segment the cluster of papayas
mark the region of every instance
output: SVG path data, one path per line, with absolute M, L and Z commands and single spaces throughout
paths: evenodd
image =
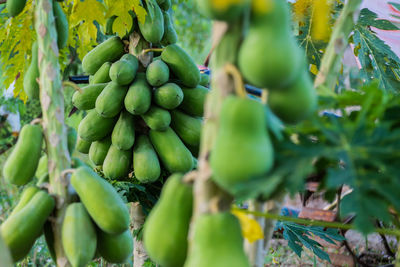
M 74 107 L 88 112 L 79 125 L 77 151 L 89 154 L 89 158 L 94 165 L 101 166 L 105 177 L 112 179 L 126 179 L 133 170 L 134 177 L 142 183 L 154 182 L 160 177 L 163 168 L 169 173 L 180 172 L 185 173 L 194 168 L 199 148 L 204 102 L 208 89 L 199 83 L 207 85 L 209 81 L 198 69 L 190 56 L 175 43 L 174 30 L 169 29 L 169 37 L 164 37 L 167 32 L 161 29 L 173 28 L 170 17 L 166 18 L 157 3 L 149 1 L 146 8 L 154 10 L 152 18 L 146 17 L 145 24 L 138 24 L 143 38 L 161 47 L 161 43 L 166 44 L 160 56 L 145 66 L 133 55 L 125 52 L 122 40 L 114 36 L 97 46 L 84 57 L 82 63 L 83 70 L 90 74 L 89 85 L 74 93 L 72 100 Z
M 30 64 L 27 70 L 24 75 L 23 84 L 24 90 L 29 99 L 39 99 L 39 94 L 40 92 L 39 85 L 37 81 L 39 77 L 38 49 L 38 45 L 36 41 L 32 45 L 31 55 L 31 59 Z M 59 2 L 53 0 L 53 11 L 57 33 L 57 44 L 59 49 L 63 49 L 67 44 L 69 31 L 68 20 Z M 26 0 L 11 0 L 7 2 L 7 8 L 10 15 L 14 17 L 19 14 L 22 10 L 25 4 Z
M 132 253 L 133 241 L 131 232 L 129 228 L 130 220 L 128 209 L 126 205 L 112 185 L 102 178 L 88 166 L 82 166 L 74 170 L 70 181 L 73 188 L 79 197 L 80 201 L 68 205 L 62 225 L 61 235 L 64 251 L 68 260 L 73 267 L 84 267 L 93 259 L 101 256 L 110 263 L 125 263 Z M 53 239 L 50 237 L 46 239 L 50 252 L 51 242 L 47 241 Z

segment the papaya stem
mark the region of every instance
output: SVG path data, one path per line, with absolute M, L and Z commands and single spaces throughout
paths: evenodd
M 149 49 L 145 49 L 144 48 L 143 53 L 156 52 L 161 52 L 165 49 L 163 48 L 147 48 Z
M 314 87 L 318 89 L 320 87 L 326 87 L 330 89 L 335 90 L 338 75 L 342 66 L 341 61 L 346 48 L 347 48 L 349 36 L 356 22 L 358 13 L 362 0 L 347 0 L 334 26 L 331 37 L 321 62 L 320 70 L 314 81 Z
M 351 230 L 357 228 L 352 224 L 345 224 L 338 222 L 330 222 L 304 219 L 300 218 L 285 216 L 274 214 L 268 212 L 264 212 L 252 211 L 240 209 L 234 206 L 232 209 L 234 212 L 235 210 L 240 211 L 244 213 L 256 216 L 274 220 L 284 221 L 311 226 L 318 226 L 322 227 L 339 229 L 346 230 Z M 378 228 L 374 228 L 374 232 L 382 234 L 395 236 L 400 237 L 400 229 Z
M 31 125 L 42 124 L 42 119 L 40 118 L 36 118 L 30 122 Z
M 76 170 L 74 169 L 70 168 L 72 169 L 66 169 L 61 172 L 60 176 L 63 178 L 65 178 L 67 174 L 71 174 Z
M 79 91 L 79 93 L 83 93 L 82 89 L 75 83 L 70 81 L 63 81 L 62 83 L 63 87 L 67 87 L 67 86 L 71 87 L 77 91 Z
M 225 72 L 233 78 L 234 82 L 234 86 L 235 92 L 238 96 L 242 98 L 246 98 L 247 96 L 246 90 L 245 88 L 241 74 L 239 71 L 233 64 L 229 63 L 230 64 L 226 64 L 224 68 Z

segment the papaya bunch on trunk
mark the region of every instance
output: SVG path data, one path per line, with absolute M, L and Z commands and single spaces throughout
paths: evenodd
M 208 75 L 201 74 L 190 55 L 176 44 L 177 38 L 169 10 L 171 5 L 166 1 L 157 2 L 149 0 L 144 4 L 148 12 L 145 23 L 141 23 L 135 18 L 133 31 L 140 32 L 143 40 L 158 48 L 153 53 L 160 53 L 158 57 L 153 58 L 149 64 L 144 65 L 135 55 L 128 53 L 122 39 L 116 36 L 112 36 L 89 52 L 82 60 L 82 68 L 89 75 L 89 84 L 73 94 L 72 102 L 76 108 L 87 111 L 87 115 L 79 124 L 77 150 L 82 153 L 89 154 L 89 158 L 94 165 L 100 167 L 105 177 L 118 180 L 129 180 L 136 179 L 142 183 L 156 182 L 163 173 L 187 172 L 195 168 L 199 148 L 204 102 L 209 89 L 202 85 L 208 85 L 209 81 Z M 112 26 L 108 26 L 108 33 L 112 33 Z

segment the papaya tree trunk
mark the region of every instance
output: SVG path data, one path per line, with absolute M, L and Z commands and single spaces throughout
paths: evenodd
M 322 86 L 334 90 L 339 72 L 341 68 L 341 63 L 345 50 L 348 45 L 348 38 L 354 26 L 358 19 L 359 14 L 359 10 L 362 0 L 347 0 L 341 12 L 341 13 L 334 26 L 331 37 L 321 62 L 320 70 L 314 82 L 315 88 Z
M 247 239 L 245 242 L 245 250 L 250 262 L 251 266 L 256 267 L 263 267 L 264 265 L 264 255 L 265 257 L 264 248 L 264 239 L 260 239 L 253 242 L 249 242 Z M 257 201 L 255 200 L 251 200 L 253 201 L 249 201 L 249 210 L 259 212 L 264 212 L 265 210 L 265 204 Z M 262 228 L 263 229 L 265 229 L 266 219 L 263 217 L 257 217 L 253 215 L 249 216 L 256 220 Z
M 147 252 L 145 250 L 143 244 L 142 239 L 137 237 L 138 236 L 134 236 L 134 241 L 133 262 L 133 267 L 142 267 L 148 258 Z M 145 215 L 143 214 L 142 207 L 139 202 L 134 202 L 136 203 L 131 203 L 130 213 L 131 215 L 131 219 L 133 227 L 133 231 L 136 232 L 143 227 L 145 220 Z
M 49 191 L 56 199 L 56 205 L 52 227 L 54 234 L 54 244 L 57 261 L 57 266 L 67 266 L 68 262 L 64 253 L 61 240 L 61 227 L 65 211 L 68 201 L 68 193 L 67 189 L 68 183 L 61 175 L 62 171 L 70 167 L 70 156 L 67 147 L 67 133 L 64 121 L 64 101 L 62 89 L 59 60 L 59 52 L 57 44 L 57 34 L 53 12 L 53 0 L 37 0 L 35 11 L 35 27 L 37 34 L 39 67 L 40 73 L 39 83 L 40 89 L 40 99 L 43 117 L 42 122 L 45 138 L 48 157 L 48 166 L 50 185 Z

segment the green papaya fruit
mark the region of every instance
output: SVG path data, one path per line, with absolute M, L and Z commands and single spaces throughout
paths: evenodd
M 43 232 L 47 246 L 50 255 L 54 262 L 56 262 L 56 255 L 54 245 L 54 234 L 52 228 L 51 222 L 48 220 L 47 220 L 44 225 L 43 228 Z
M 171 113 L 172 120 L 171 121 L 171 127 L 177 134 L 184 143 L 191 146 L 199 146 L 202 126 L 202 120 L 198 118 L 192 117 L 178 110 L 172 110 Z
M 80 110 L 89 110 L 95 108 L 96 99 L 101 93 L 108 84 L 109 83 L 102 83 L 98 84 L 91 84 L 86 86 L 81 89 L 81 91 L 75 91 L 72 98 L 72 104 L 77 108 Z
M 120 150 L 115 145 L 111 145 L 104 160 L 103 165 L 103 172 L 106 177 L 112 179 L 119 179 L 127 177 L 129 173 L 132 162 L 132 150 Z
M 147 12 L 146 16 L 145 21 L 144 23 L 139 22 L 139 28 L 141 33 L 146 41 L 152 43 L 156 44 L 160 42 L 164 34 L 164 20 L 163 15 L 160 8 L 156 3 L 149 1 L 145 3 L 147 3 Z
M 89 152 L 90 147 L 92 142 L 87 141 L 83 139 L 78 135 L 76 146 L 76 150 L 79 152 L 84 154 L 88 154 Z
M 157 203 L 151 211 L 145 222 L 143 232 L 143 241 L 147 252 L 151 259 L 159 265 L 166 267 L 178 267 L 183 266 L 186 257 L 188 245 L 188 236 L 189 226 L 192 214 L 193 197 L 192 186 L 182 182 L 183 174 L 174 174 L 169 177 L 164 185 L 159 199 Z
M 32 49 L 31 62 L 25 74 L 24 75 L 23 86 L 24 90 L 27 95 L 29 99 L 39 99 L 40 90 L 38 82 L 37 83 L 37 78 L 39 78 L 40 72 L 39 74 L 38 57 L 38 46 L 37 42 L 33 42 Z
M 193 164 L 192 155 L 176 134 L 172 129 L 168 127 L 165 131 L 160 131 L 150 130 L 149 134 L 150 140 L 154 147 L 161 161 L 164 166 L 170 173 L 179 172 L 185 173 L 189 171 L 193 168 Z
M 193 227 L 192 247 L 188 254 L 184 267 L 250 267 L 250 265 L 243 248 L 243 239 L 239 222 L 235 216 L 228 212 L 222 212 L 224 213 L 210 214 L 201 214 L 196 220 Z
M 78 127 L 78 136 L 82 139 L 88 142 L 91 142 L 103 139 L 105 137 L 110 134 L 116 122 L 117 117 L 105 118 L 99 115 L 95 110 L 91 110 L 81 121 Z M 87 154 L 91 144 L 87 144 Z M 77 144 L 77 150 L 79 150 Z M 78 142 L 79 144 L 79 137 Z
M 105 34 L 108 35 L 113 35 L 114 33 L 112 27 L 113 29 L 113 24 L 115 20 L 117 17 L 118 16 L 114 15 L 112 16 L 106 20 Z
M 170 9 L 172 5 L 171 0 L 164 0 L 164 2 L 163 3 L 159 5 L 162 10 L 166 11 L 170 10 Z
M 5 242 L 11 253 L 14 263 L 22 259 L 28 254 L 36 239 L 41 235 L 44 224 L 48 217 L 51 213 L 55 205 L 55 201 L 50 195 L 43 191 L 38 191 L 32 198 L 23 208 L 12 216 L 8 217 L 2 224 L 0 230 Z
M 154 102 L 161 107 L 167 109 L 171 110 L 176 108 L 177 107 L 182 103 L 184 96 L 182 90 L 177 84 L 173 83 L 167 83 L 155 89 L 154 94 Z
M 6 8 L 10 17 L 14 17 L 21 13 L 23 10 L 26 4 L 26 0 L 10 0 L 6 2 Z
M 145 73 L 138 73 L 133 83 L 129 88 L 124 100 L 124 104 L 127 111 L 134 115 L 139 115 L 143 114 L 148 111 L 150 107 L 152 90 L 147 82 Z
M 171 120 L 171 116 L 169 112 L 167 110 L 160 108 L 156 106 L 151 106 L 150 108 L 145 114 L 141 115 L 142 118 L 150 129 L 157 130 L 161 131 L 166 129 L 170 124 Z
M 168 12 L 164 11 L 163 10 L 164 24 L 164 33 L 161 43 L 163 46 L 167 46 L 171 44 L 175 44 L 178 40 L 178 37 L 172 21 Z
M 103 139 L 92 143 L 89 150 L 89 158 L 93 164 L 98 165 L 96 166 L 102 165 L 109 149 L 111 145 L 111 140 L 109 136 L 108 136 Z
M 286 10 L 285 13 L 289 14 L 289 5 L 285 1 L 273 0 L 272 10 L 263 15 L 255 16 L 250 25 L 249 31 L 240 48 L 238 58 L 238 66 L 244 78 L 250 83 L 260 88 L 276 89 L 288 86 L 298 77 L 304 60 L 304 53 L 300 48 L 292 34 L 291 28 L 287 26 L 290 20 L 290 15 L 282 16 L 278 18 L 274 18 L 276 13 L 281 14 L 280 9 Z M 265 53 L 265 51 L 273 51 L 269 53 Z
M 84 57 L 82 61 L 82 67 L 83 71 L 91 75 L 95 74 L 102 65 L 106 62 L 113 62 L 119 59 L 124 53 L 124 45 L 122 41 L 119 37 L 115 36 L 108 39 L 93 49 L 87 54 Z
M 126 150 L 131 149 L 135 141 L 135 136 L 134 117 L 130 113 L 126 111 L 122 111 L 118 120 L 112 132 L 111 141 L 112 139 L 112 144 L 121 150 Z
M 34 186 L 29 186 L 25 188 L 21 194 L 20 199 L 18 203 L 14 208 L 10 214 L 9 217 L 10 217 L 16 214 L 17 213 L 28 204 L 36 193 L 40 191 L 40 190 L 38 187 Z
M 109 118 L 117 116 L 123 108 L 124 99 L 127 93 L 128 87 L 119 85 L 115 82 L 110 82 L 103 90 L 97 98 L 95 104 L 95 108 L 98 114 L 105 118 Z
M 87 211 L 82 203 L 72 203 L 67 207 L 62 225 L 61 234 L 63 248 L 67 258 L 72 267 L 85 267 L 91 260 L 95 254 L 96 250 L 97 242 L 96 230 Z
M 130 228 L 121 234 L 115 235 L 111 235 L 104 232 L 98 229 L 98 238 L 97 249 L 99 253 L 107 262 L 114 263 L 125 263 L 132 254 L 133 248 L 133 239 Z
M 208 87 L 210 82 L 210 77 L 209 75 L 205 73 L 201 73 L 200 78 L 199 86 L 200 85 L 206 87 Z
M 211 0 L 197 0 L 197 6 L 200 13 L 206 16 L 211 19 L 215 20 L 226 21 L 230 22 L 236 20 L 243 14 L 245 10 L 249 5 L 251 1 L 250 0 L 238 1 L 231 2 L 222 4 L 222 3 L 217 1 Z
M 181 81 L 184 86 L 191 87 L 196 87 L 200 80 L 200 74 L 199 70 L 191 57 L 181 48 L 177 44 L 172 44 L 165 47 L 161 55 L 162 60 L 168 65 L 170 69 L 177 77 Z
M 130 54 L 126 54 L 122 56 L 120 60 L 112 64 L 111 68 L 110 69 L 109 75 L 112 81 L 120 85 L 129 85 L 134 79 L 136 75 L 136 73 L 138 69 L 138 60 L 134 55 Z
M 169 69 L 167 65 L 161 60 L 156 60 L 149 64 L 146 70 L 146 78 L 149 84 L 156 87 L 160 86 L 166 83 L 169 79 Z
M 110 69 L 112 64 L 109 62 L 105 62 L 96 72 L 92 77 L 89 82 L 91 84 L 96 84 L 107 83 L 111 81 L 110 74 L 109 76 Z
M 38 166 L 35 173 L 35 177 L 39 179 L 45 175 L 48 174 L 48 159 L 47 154 L 42 155 L 39 160 Z
M 248 182 L 253 178 L 259 177 L 267 173 L 273 165 L 273 148 L 267 131 L 266 118 L 266 113 L 263 104 L 254 100 L 246 98 L 241 98 L 231 95 L 224 100 L 221 108 L 220 123 L 219 129 L 211 155 L 210 162 L 213 173 L 213 180 L 229 192 L 234 193 L 235 185 Z
M 67 133 L 68 149 L 70 156 L 73 153 L 77 142 L 77 134 L 76 130 L 72 127 L 67 127 Z
M 59 49 L 63 49 L 67 44 L 69 31 L 69 27 L 67 18 L 61 6 L 58 2 L 53 2 L 53 11 L 55 19 L 55 23 L 57 32 L 57 44 Z
M 160 176 L 161 170 L 159 161 L 156 153 L 154 149 L 147 136 L 143 135 L 138 137 L 133 150 L 133 167 L 135 176 L 140 182 L 144 183 L 153 182 L 157 180 Z
M 200 85 L 196 86 L 198 87 L 192 88 L 182 88 L 183 96 L 184 94 L 183 100 L 179 108 L 189 115 L 202 117 L 204 112 L 204 106 L 207 94 L 208 94 L 209 90 L 206 88 Z
M 11 153 L 7 159 L 4 165 L 3 172 L 3 177 L 9 182 L 15 185 L 19 185 L 19 186 L 27 184 L 31 180 L 35 174 L 41 154 L 42 142 L 43 137 L 42 129 L 40 125 L 35 125 L 26 124 L 22 128 L 17 142 Z
M 81 201 L 85 206 L 89 214 L 98 227 L 103 231 L 110 234 L 118 234 L 122 233 L 128 229 L 130 220 L 128 209 L 127 207 L 112 185 L 95 173 L 91 168 L 85 166 L 77 168 L 71 177 L 71 184 L 79 196 Z
M 272 111 L 281 119 L 285 122 L 293 124 L 297 123 L 307 118 L 311 113 L 315 111 L 317 106 L 317 95 L 315 89 L 314 91 L 312 80 L 305 68 L 303 72 L 297 79 L 294 83 L 288 87 L 277 90 L 271 90 L 268 95 L 268 104 Z

